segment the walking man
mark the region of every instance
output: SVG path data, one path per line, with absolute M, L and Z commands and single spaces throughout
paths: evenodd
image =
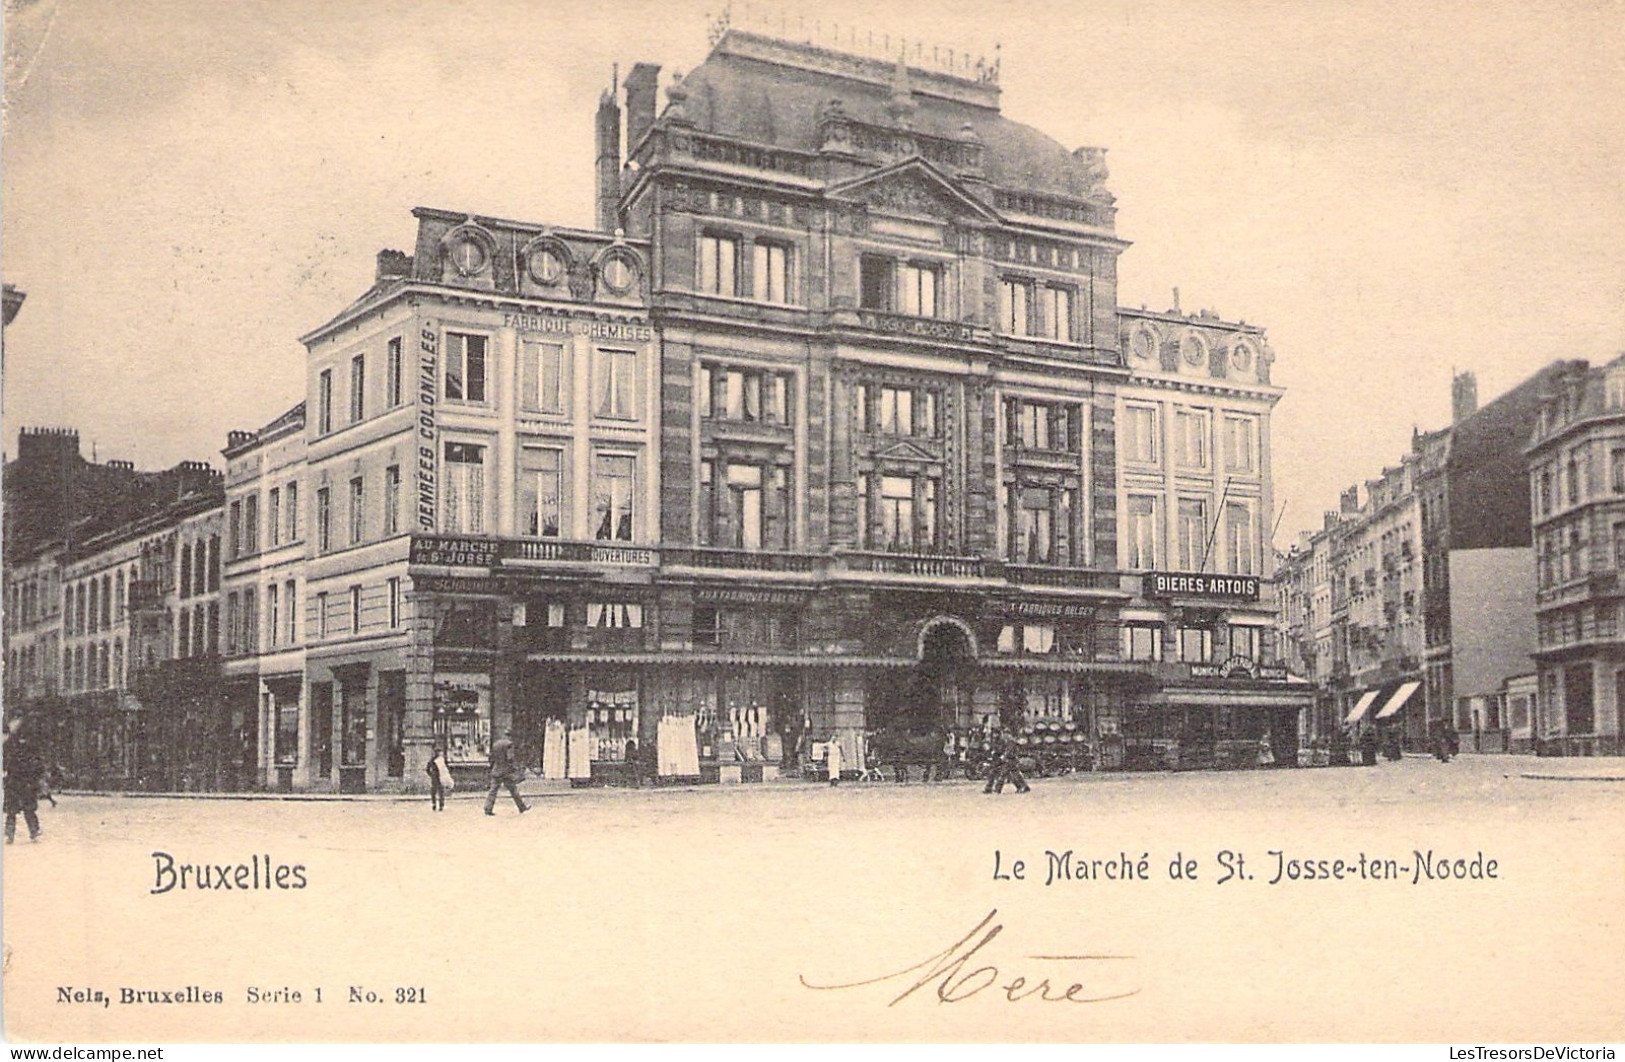
M 505 786 L 521 814 L 529 810 L 519 793 L 517 783 L 522 778 L 514 758 L 511 731 L 504 730 L 502 735 L 493 745 L 489 757 L 490 773 L 490 785 L 484 809 L 486 815 L 494 815 L 494 808 L 499 789 Z
M 17 814 L 22 813 L 28 828 L 31 841 L 38 841 L 42 833 L 37 813 L 39 792 L 43 775 L 43 761 L 32 740 L 15 731 L 5 743 L 3 788 L 5 823 L 5 844 L 14 842 Z
M 425 769 L 430 785 L 431 806 L 433 811 L 443 811 L 445 806 L 445 792 L 455 785 L 449 769 L 444 749 L 437 745 L 432 756 Z

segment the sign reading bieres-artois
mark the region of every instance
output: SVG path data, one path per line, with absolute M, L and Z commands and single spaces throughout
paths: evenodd
M 1148 572 L 1144 577 L 1144 594 L 1148 597 L 1174 597 L 1219 598 L 1230 600 L 1257 601 L 1260 596 L 1260 580 L 1259 576 L 1168 572 Z

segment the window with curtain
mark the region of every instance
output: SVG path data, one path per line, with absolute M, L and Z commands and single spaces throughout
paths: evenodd
M 595 538 L 601 540 L 632 541 L 634 536 L 634 485 L 635 459 L 628 455 L 598 454 L 596 459 L 594 473 Z
M 444 452 L 444 476 L 442 510 L 442 520 L 445 531 L 451 533 L 483 534 L 485 530 L 484 518 L 485 504 L 484 462 L 485 450 L 484 446 L 455 442 L 446 442 Z
M 564 519 L 563 508 L 562 449 L 542 447 L 524 447 L 520 457 L 520 497 L 522 526 L 530 537 L 558 537 L 562 535 Z

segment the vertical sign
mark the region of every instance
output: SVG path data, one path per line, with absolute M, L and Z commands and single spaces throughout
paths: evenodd
M 416 519 L 418 531 L 433 533 L 437 525 L 437 480 L 438 454 L 436 405 L 437 395 L 439 335 L 436 320 L 427 317 L 420 325 L 419 342 L 417 401 Z

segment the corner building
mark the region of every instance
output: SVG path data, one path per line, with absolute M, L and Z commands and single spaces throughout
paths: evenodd
M 1279 708 L 1293 730 L 1297 702 L 1264 693 L 1280 680 L 1260 631 L 1268 624 L 1268 411 L 1276 399 L 1261 330 L 1177 312 L 1130 321 L 1117 310 L 1115 209 L 1100 148 L 1072 151 L 1000 114 L 996 68 L 872 59 L 719 24 L 708 59 L 658 100 L 659 68 L 643 63 L 598 107 L 598 233 L 421 209 L 414 253 L 383 252 L 375 288 L 305 340 L 310 352 L 305 502 L 310 531 L 301 611 L 308 692 L 298 729 L 300 757 L 335 756 L 289 777 L 351 788 L 418 784 L 433 732 L 445 736 L 454 768 L 482 765 L 494 733 L 511 727 L 522 758 L 548 776 L 609 781 L 625 775 L 627 741 L 659 748 L 660 772 L 720 781 L 770 780 L 809 742 L 841 741 L 848 764 L 863 764 L 866 731 L 1041 724 L 1083 735 L 1104 766 L 1134 761 L 1127 748 L 1140 742 L 1164 765 L 1196 765 L 1179 751 L 1233 732 L 1255 744 Z M 1210 463 L 1186 478 L 1161 464 L 1155 551 L 1124 553 L 1121 430 L 1130 399 L 1167 405 L 1159 432 L 1186 428 L 1175 407 L 1202 406 Z M 1175 555 L 1179 490 L 1202 495 L 1218 550 Z M 1169 655 L 1182 616 L 1211 634 Z M 1122 348 L 1146 335 L 1156 347 L 1149 364 L 1130 364 Z M 1140 658 L 1126 615 L 1160 647 Z M 1201 372 L 1181 368 L 1185 343 L 1200 347 Z

